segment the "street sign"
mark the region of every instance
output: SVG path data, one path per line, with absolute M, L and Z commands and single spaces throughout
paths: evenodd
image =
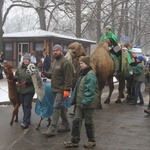
M 120 39 L 120 41 L 122 41 L 124 43 L 130 42 L 130 37 L 126 36 L 122 36 Z

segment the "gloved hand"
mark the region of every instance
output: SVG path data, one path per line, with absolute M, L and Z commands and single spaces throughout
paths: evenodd
M 41 77 L 45 77 L 45 75 L 46 77 L 45 72 L 41 72 Z
M 16 86 L 20 87 L 19 86 L 21 85 L 17 82 L 16 81 Z
M 82 103 L 81 105 L 81 109 L 84 109 L 82 110 L 87 109 L 88 106 Z
M 21 85 L 24 89 L 26 86 L 26 81 L 23 81 Z
M 70 93 L 68 92 L 70 91 L 64 91 L 63 96 L 63 98 L 68 98 Z
M 128 74 L 133 75 L 133 71 L 132 70 L 128 72 L 130 73 Z

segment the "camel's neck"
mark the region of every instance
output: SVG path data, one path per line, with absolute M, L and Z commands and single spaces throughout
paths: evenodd
M 36 93 L 39 100 L 42 101 L 44 96 L 45 92 L 44 84 L 41 77 L 40 76 L 38 72 L 36 73 L 31 76 L 35 90 L 35 94 Z

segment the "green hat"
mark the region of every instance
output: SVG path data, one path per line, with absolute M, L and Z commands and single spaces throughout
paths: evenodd
M 110 30 L 111 30 L 111 26 L 109 25 L 108 25 L 104 28 Z
M 81 61 L 88 65 L 89 67 L 90 63 L 90 56 L 83 56 L 81 59 Z

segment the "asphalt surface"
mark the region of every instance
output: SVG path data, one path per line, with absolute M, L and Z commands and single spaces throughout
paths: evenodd
M 121 104 L 116 104 L 115 101 L 118 93 L 116 88 L 112 96 L 110 104 L 103 104 L 103 109 L 99 110 L 95 110 L 94 120 L 95 126 L 96 146 L 89 149 L 96 150 L 150 150 L 150 116 L 144 113 L 144 109 L 148 108 L 147 107 L 148 99 L 148 93 L 143 91 L 143 94 L 145 102 L 144 106 L 132 106 L 126 103 L 127 102 L 123 99 Z M 71 137 L 70 132 L 60 133 L 56 131 L 56 135 L 50 138 L 46 138 L 42 133 L 43 131 L 47 130 L 47 122 L 45 118 L 42 123 L 40 130 L 36 130 L 37 123 L 39 122 L 40 117 L 35 114 L 34 110 L 35 102 L 33 102 L 32 115 L 30 128 L 23 130 L 20 126 L 22 119 L 22 107 L 19 108 L 19 122 L 15 123 L 11 126 L 9 125 L 13 108 L 13 105 L 3 105 L 1 102 L 0 109 L 0 150 L 62 150 L 66 149 L 70 150 L 74 149 L 75 150 L 81 150 L 85 149 L 83 146 L 87 139 L 85 130 L 84 125 L 84 121 L 82 126 L 81 135 L 81 140 L 78 148 L 64 148 L 63 143 L 65 141 L 69 141 Z M 108 88 L 105 88 L 103 92 L 102 98 L 102 102 L 104 101 L 107 95 Z M 72 123 L 73 117 L 69 115 L 70 126 Z M 72 112 L 73 108 L 69 108 L 67 113 Z M 58 121 L 58 127 L 60 126 L 61 120 Z M 144 89 L 144 86 L 141 87 Z

